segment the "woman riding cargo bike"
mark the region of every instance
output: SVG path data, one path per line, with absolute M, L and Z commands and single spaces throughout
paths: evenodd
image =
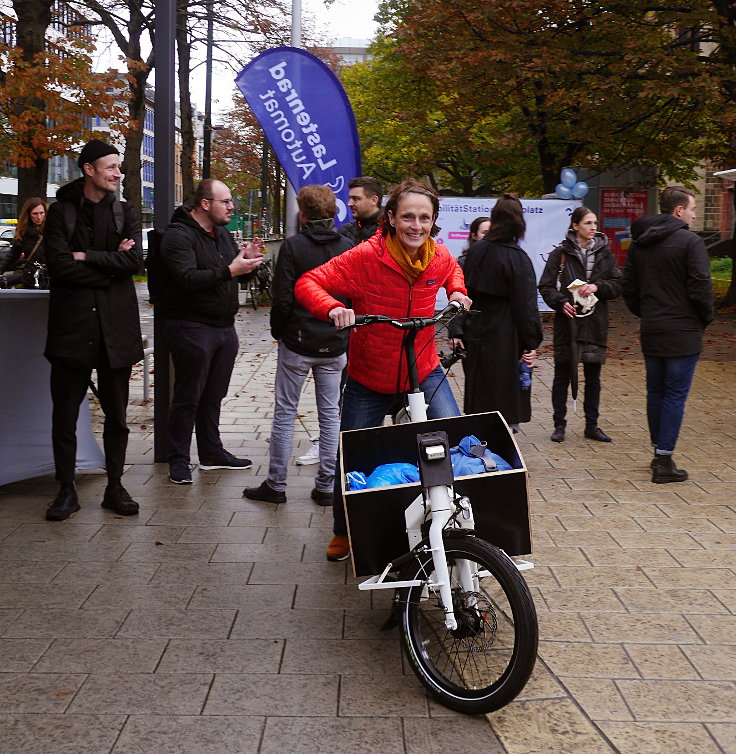
M 409 179 L 396 187 L 387 201 L 379 232 L 372 238 L 300 277 L 294 291 L 298 301 L 318 317 L 330 318 L 338 328 L 356 325 L 356 316 L 367 315 L 365 324 L 376 324 L 352 332 L 340 431 L 379 427 L 397 399 L 413 388 L 412 421 L 461 415 L 439 362 L 434 342 L 434 309 L 437 291 L 444 286 L 454 311 L 470 307 L 459 266 L 445 247 L 433 241 L 439 209 L 438 195 L 426 185 Z M 473 534 L 470 501 L 451 494 L 452 488 L 444 481 L 423 485 L 424 498 L 410 505 L 417 526 L 407 524 L 413 549 L 365 588 L 399 588 L 397 606 L 402 629 L 402 645 L 415 673 L 432 694 L 449 707 L 468 713 L 486 712 L 506 704 L 520 692 L 533 669 L 537 643 L 536 615 L 526 584 L 509 556 Z M 342 471 L 338 463 L 334 499 L 334 537 L 327 550 L 327 560 L 344 560 L 350 555 L 342 493 Z M 400 570 L 400 582 L 384 581 L 389 570 Z M 434 457 L 441 452 L 430 437 L 426 452 Z M 353 308 L 345 308 L 334 296 L 350 297 Z

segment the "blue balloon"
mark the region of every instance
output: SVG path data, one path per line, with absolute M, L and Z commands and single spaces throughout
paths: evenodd
M 575 171 L 569 168 L 566 168 L 561 171 L 560 176 L 561 181 L 562 185 L 568 188 L 571 188 L 576 184 L 577 178 Z
M 570 199 L 572 195 L 572 192 L 570 188 L 561 183 L 556 186 L 555 192 L 559 199 Z
M 576 198 L 582 199 L 589 191 L 589 185 L 585 182 L 581 181 L 574 184 L 572 188 L 572 195 Z

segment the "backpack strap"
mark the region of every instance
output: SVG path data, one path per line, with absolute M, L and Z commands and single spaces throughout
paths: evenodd
M 68 242 L 70 242 L 76 226 L 77 214 L 77 208 L 72 202 L 62 202 L 63 209 L 65 234 Z M 124 211 L 122 203 L 117 197 L 113 200 L 112 209 L 116 231 L 118 235 L 122 235 L 125 223 Z
M 116 230 L 119 235 L 122 235 L 124 224 L 124 215 L 123 206 L 120 200 L 116 197 L 113 202 L 112 208 Z
M 63 209 L 65 233 L 67 242 L 70 242 L 74 232 L 76 224 L 77 214 L 76 208 L 74 204 L 70 202 L 63 202 L 62 205 Z

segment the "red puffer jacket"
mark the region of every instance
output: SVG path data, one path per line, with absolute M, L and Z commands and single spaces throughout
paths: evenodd
M 293 293 L 298 302 L 320 319 L 327 319 L 329 310 L 344 305 L 332 296 L 349 297 L 356 314 L 383 314 L 395 317 L 418 316 L 433 316 L 438 288 L 445 287 L 448 296 L 457 291 L 466 294 L 462 270 L 446 247 L 438 244 L 432 261 L 412 286 L 387 249 L 381 235 L 377 235 L 299 277 Z M 402 349 L 403 332 L 385 323 L 352 329 L 349 350 L 348 374 L 352 379 L 377 392 L 389 394 L 408 390 L 407 361 Z M 439 364 L 432 327 L 419 331 L 416 339 L 417 365 L 420 382 Z

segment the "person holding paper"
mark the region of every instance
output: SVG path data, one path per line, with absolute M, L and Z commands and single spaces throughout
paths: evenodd
M 585 384 L 584 392 L 585 438 L 608 443 L 612 440 L 598 425 L 602 366 L 605 362 L 608 330 L 608 301 L 621 295 L 621 275 L 605 235 L 599 231 L 596 213 L 583 206 L 574 209 L 566 238 L 549 256 L 538 287 L 545 302 L 555 310 L 554 325 L 554 360 L 555 366 L 552 393 L 554 431 L 550 439 L 554 442 L 562 442 L 565 438 L 568 386 L 573 383 L 573 397 L 576 398 L 577 364 L 582 361 Z

